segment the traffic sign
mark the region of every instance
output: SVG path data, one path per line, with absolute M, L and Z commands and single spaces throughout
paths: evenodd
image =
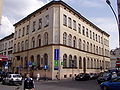
M 44 65 L 44 70 L 47 70 L 48 69 L 48 65 Z

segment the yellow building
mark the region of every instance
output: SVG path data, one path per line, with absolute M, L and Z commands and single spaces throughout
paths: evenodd
M 110 64 L 109 51 L 109 34 L 106 33 L 96 26 L 91 22 L 84 17 L 78 12 L 76 11 L 71 7 L 62 1 L 52 1 L 29 15 L 15 24 L 14 45 L 13 64 L 14 72 L 23 74 L 28 72 L 35 76 L 38 72 L 42 78 L 46 75 L 46 76 L 51 79 L 55 79 L 58 77 L 59 79 L 70 78 L 74 77 L 76 74 L 85 72 L 88 73 L 92 73 L 90 72 L 96 73 L 108 69 Z M 45 66 L 46 64 L 48 67 L 47 71 L 44 70 Z

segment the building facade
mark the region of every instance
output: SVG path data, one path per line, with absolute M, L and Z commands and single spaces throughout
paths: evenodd
M 51 2 L 34 12 L 15 24 L 14 23 L 15 28 L 14 41 L 13 66 L 15 72 L 24 74 L 28 72 L 35 76 L 39 72 L 41 77 L 42 77 L 46 76 L 51 79 L 56 79 L 57 77 L 60 79 L 68 78 L 72 78 L 73 77 L 79 73 L 86 73 L 84 72 L 90 73 L 92 72 L 97 73 L 108 69 L 110 64 L 109 45 L 109 34 L 103 31 L 92 23 L 71 7 L 62 1 L 51 1 Z M 47 66 L 48 70 L 44 70 Z
M 9 64 L 11 65 L 11 60 L 12 62 L 13 49 L 13 43 L 14 37 L 14 33 L 10 34 L 9 36 L 7 36 L 0 40 L 0 55 L 4 55 L 8 57 Z M 9 69 L 11 70 L 11 66 L 10 67 Z
M 118 49 L 111 50 L 110 53 L 110 59 L 111 65 L 111 69 L 115 69 L 120 68 L 119 64 L 119 62 L 117 66 L 117 61 L 120 61 L 120 48 L 116 48 Z

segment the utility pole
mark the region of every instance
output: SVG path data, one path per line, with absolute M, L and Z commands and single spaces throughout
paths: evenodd
M 119 21 L 115 12 L 111 4 L 110 0 L 106 0 L 106 2 L 110 7 L 114 15 L 116 20 L 119 33 L 119 49 L 120 47 L 120 32 Z

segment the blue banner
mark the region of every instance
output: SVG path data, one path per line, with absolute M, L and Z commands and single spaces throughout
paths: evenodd
M 59 49 L 54 49 L 54 60 L 59 60 Z

